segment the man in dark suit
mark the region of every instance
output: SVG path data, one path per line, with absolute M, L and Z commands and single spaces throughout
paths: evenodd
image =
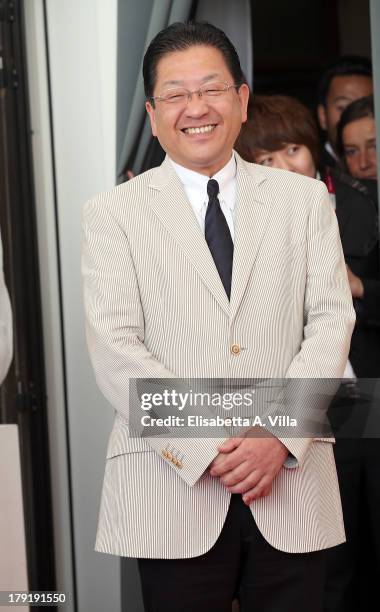
M 372 68 L 371 62 L 366 58 L 358 56 L 342 56 L 330 66 L 323 74 L 318 87 L 318 106 L 317 110 L 319 125 L 326 134 L 326 140 L 322 150 L 320 170 L 323 177 L 326 173 L 326 168 L 334 167 L 338 158 L 336 147 L 336 128 L 343 110 L 352 102 L 357 99 L 370 95 L 373 91 Z

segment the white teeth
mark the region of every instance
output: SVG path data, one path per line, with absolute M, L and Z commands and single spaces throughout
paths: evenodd
M 184 131 L 189 134 L 194 134 L 207 133 L 212 131 L 215 127 L 214 125 L 208 125 L 206 126 L 190 128 L 186 128 Z

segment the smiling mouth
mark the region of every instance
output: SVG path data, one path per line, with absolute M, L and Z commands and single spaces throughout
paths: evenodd
M 184 128 L 182 131 L 187 134 L 193 135 L 194 134 L 199 134 L 210 133 L 215 129 L 216 125 L 214 124 L 209 124 L 211 125 L 207 125 L 198 127 L 194 127 Z

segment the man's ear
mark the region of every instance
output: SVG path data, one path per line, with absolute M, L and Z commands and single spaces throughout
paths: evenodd
M 319 124 L 321 128 L 322 129 L 326 131 L 327 131 L 327 120 L 326 111 L 325 107 L 321 104 L 319 104 L 317 108 L 317 112 Z
M 149 116 L 151 127 L 152 135 L 156 137 L 157 135 L 156 125 L 155 120 L 155 110 L 152 105 L 148 100 L 145 104 L 146 110 Z
M 240 87 L 238 93 L 241 102 L 242 112 L 242 123 L 245 123 L 247 120 L 247 110 L 250 93 L 248 85 L 244 82 Z

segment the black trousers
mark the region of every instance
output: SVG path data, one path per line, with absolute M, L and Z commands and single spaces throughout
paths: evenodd
M 380 419 L 379 380 L 375 378 L 360 378 L 357 382 L 358 396 L 350 398 L 349 387 L 343 384 L 330 407 L 328 413 L 336 439 L 334 450 L 341 495 L 347 542 L 328 551 L 327 560 L 327 573 L 324 612 L 366 612 L 372 608 L 372 601 L 377 595 L 380 572 Z M 359 360 L 354 366 L 360 372 L 360 364 L 367 369 L 372 365 L 367 362 L 362 365 Z M 372 367 L 378 367 L 378 363 L 375 359 Z M 368 438 L 368 434 L 374 437 Z
M 377 596 L 378 586 L 378 577 L 380 573 L 380 439 L 337 439 L 334 449 L 340 486 L 347 542 L 328 551 L 328 565 L 324 612 L 363 612 L 370 609 L 370 601 Z
M 194 558 L 176 560 L 138 559 L 145 610 L 151 612 L 231 612 L 232 600 L 239 599 L 240 612 L 322 612 L 323 595 L 326 565 L 326 551 L 298 554 L 285 553 L 274 548 L 263 538 L 254 521 L 250 510 L 243 502 L 240 495 L 233 495 L 225 523 L 218 539 L 214 546 L 205 554 Z

